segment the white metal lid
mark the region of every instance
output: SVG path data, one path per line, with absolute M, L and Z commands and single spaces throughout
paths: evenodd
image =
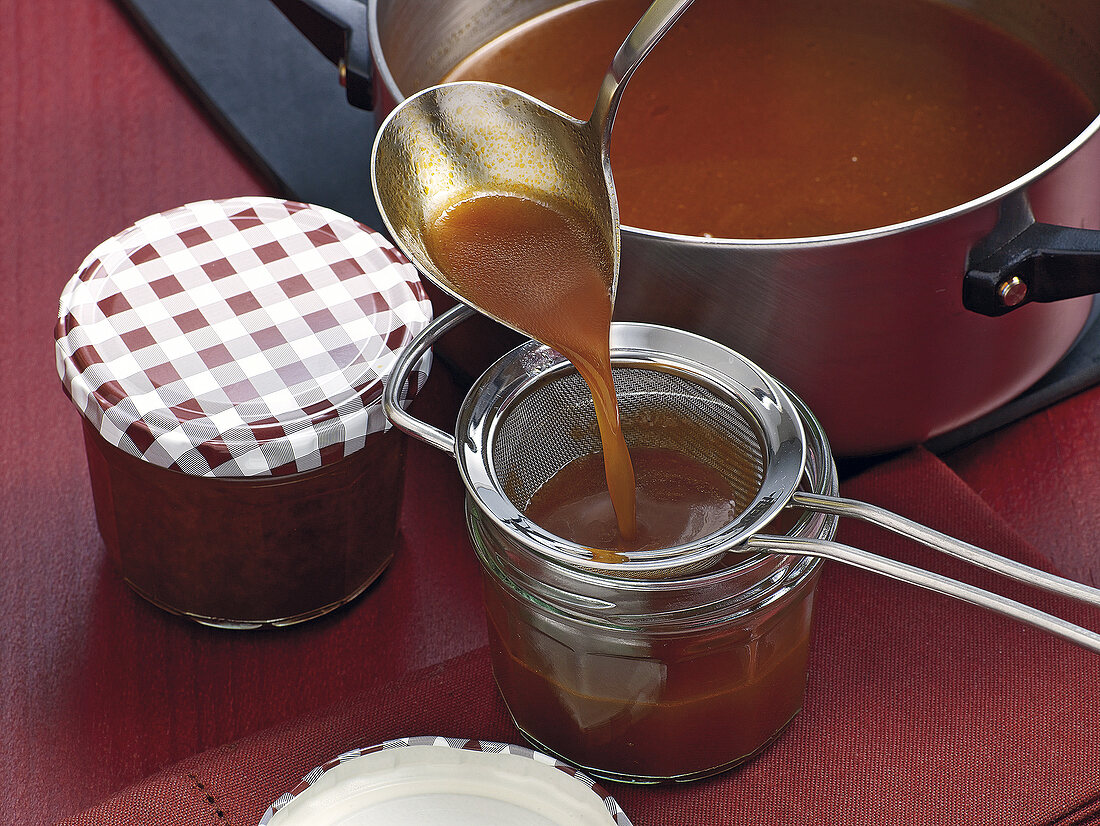
M 414 737 L 394 740 L 346 753 L 311 771 L 296 788 L 280 797 L 264 814 L 258 826 L 505 826 L 632 826 L 613 797 L 579 771 L 548 756 L 521 746 L 482 741 L 436 737 Z

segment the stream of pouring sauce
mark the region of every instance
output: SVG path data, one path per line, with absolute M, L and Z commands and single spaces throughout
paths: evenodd
M 567 204 L 543 202 L 530 197 L 511 193 L 478 193 L 448 206 L 429 226 L 425 235 L 426 251 L 455 287 L 471 303 L 558 351 L 574 365 L 591 390 L 603 448 L 605 478 L 621 538 L 629 543 L 636 537 L 636 503 L 634 471 L 622 430 L 611 369 L 610 336 L 612 305 L 610 290 L 614 264 L 611 253 L 591 222 Z
M 987 6 L 991 18 L 997 3 L 952 3 L 918 0 L 696 0 L 641 65 L 627 86 L 617 116 L 610 151 L 622 224 L 666 232 L 734 238 L 806 237 L 879 227 L 932 214 L 988 193 L 1026 173 L 1065 146 L 1096 116 L 1097 106 L 1040 53 L 961 7 Z M 613 53 L 651 0 L 592 0 L 565 3 L 493 40 L 458 64 L 443 80 L 490 80 L 518 88 L 576 117 L 587 118 Z

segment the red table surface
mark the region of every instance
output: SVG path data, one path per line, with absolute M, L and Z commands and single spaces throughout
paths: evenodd
M 95 244 L 145 215 L 203 198 L 272 193 L 233 150 L 158 60 L 120 9 L 108 0 L 0 0 L 0 275 L 4 291 L 4 325 L 0 341 L 4 536 L 0 548 L 0 822 L 46 824 L 74 814 L 191 755 L 241 740 L 244 755 L 276 724 L 334 752 L 347 746 L 332 721 L 347 722 L 346 712 L 319 712 L 371 688 L 386 696 L 415 687 L 430 699 L 434 666 L 484 681 L 484 632 L 475 561 L 464 539 L 460 487 L 452 461 L 420 444 L 410 447 L 402 548 L 389 572 L 362 600 L 326 619 L 273 633 L 230 633 L 201 628 L 164 614 L 133 596 L 110 567 L 96 531 L 77 417 L 58 385 L 51 337 L 59 291 Z M 1100 393 L 1094 389 L 947 457 L 956 477 L 926 453 L 903 459 L 925 477 L 930 466 L 977 495 L 970 512 L 1048 553 L 1037 562 L 1089 583 L 1100 578 L 1096 502 L 1100 484 Z M 1070 668 L 1037 688 L 1034 703 L 1091 717 L 1066 720 L 1069 754 L 1098 753 L 1096 663 L 1028 630 L 1021 647 L 984 653 L 989 661 L 1003 654 L 1006 681 L 1027 645 L 1041 646 L 1043 664 Z M 1078 782 L 1099 764 L 1094 761 L 1046 769 L 1055 784 L 1042 812 L 1070 811 L 1094 792 Z M 903 511 L 910 497 L 906 464 L 900 473 L 885 472 L 855 480 L 857 489 Z M 951 628 L 930 634 L 930 656 L 942 657 L 944 679 L 966 681 L 968 647 L 953 648 Z M 874 733 L 855 742 L 822 744 L 845 754 L 850 771 L 907 771 L 875 760 Z M 456 402 L 456 391 L 440 371 L 418 404 L 442 426 Z M 881 668 L 879 696 L 895 696 L 900 705 L 924 696 L 923 721 L 935 706 L 925 686 L 899 685 L 888 667 Z M 652 815 L 642 823 L 707 822 L 706 804 L 687 789 L 672 794 L 692 817 Z M 853 631 L 862 648 L 893 633 L 926 635 L 928 628 L 893 617 L 879 632 Z M 890 589 L 863 588 L 866 615 L 890 614 Z M 508 731 L 497 707 L 476 712 L 490 736 Z M 911 822 L 936 822 L 934 802 L 922 798 Z M 643 789 L 622 794 L 640 812 L 653 808 Z M 943 722 L 945 754 L 967 740 Z M 995 785 L 963 790 L 975 800 L 1006 792 Z M 833 809 L 806 810 L 797 822 L 823 822 Z M 823 611 L 846 594 L 823 590 Z M 997 738 L 995 713 L 978 734 Z M 417 709 L 410 719 L 429 723 L 439 718 Z M 371 730 L 380 737 L 433 732 Z M 1074 615 L 1099 628 L 1098 611 Z M 1027 742 L 1050 747 L 1049 732 Z M 864 533 L 847 527 L 842 538 L 860 539 Z M 828 663 L 827 652 L 817 649 L 815 663 Z M 259 788 L 256 799 L 284 790 Z M 1090 822 L 1079 814 L 1059 822 Z

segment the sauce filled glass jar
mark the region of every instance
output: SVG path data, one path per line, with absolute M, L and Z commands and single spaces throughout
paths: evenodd
M 732 492 L 728 523 L 670 547 L 606 550 L 580 545 L 539 525 L 531 504 L 548 480 L 599 452 L 601 441 L 591 395 L 577 371 L 561 354 L 532 340 L 503 355 L 474 382 L 459 408 L 453 436 L 408 414 L 397 401 L 407 367 L 473 311 L 460 305 L 437 317 L 398 358 L 384 397 L 387 413 L 398 427 L 455 457 L 466 492 L 467 526 L 482 568 L 492 665 L 499 691 L 518 728 L 539 749 L 605 779 L 643 783 L 693 780 L 728 769 L 752 757 L 774 739 L 801 709 L 805 690 L 814 593 L 822 564 L 819 559 L 745 549 L 742 541 L 751 536 L 754 548 L 791 538 L 826 540 L 836 532 L 837 516 L 792 507 L 785 473 L 764 473 L 767 461 L 782 467 L 798 456 L 798 489 L 834 496 L 839 483 L 826 436 L 807 407 L 754 365 L 719 344 L 677 329 L 626 322 L 611 324 L 611 362 L 624 436 L 630 450 L 673 451 L 721 476 Z M 793 405 L 798 415 L 767 420 L 753 415 L 743 401 L 750 395 L 763 406 Z
M 94 249 L 62 293 L 56 335 L 57 367 L 64 389 L 80 412 L 97 521 L 108 551 L 128 585 L 157 606 L 205 624 L 240 629 L 291 624 L 324 614 L 360 595 L 384 570 L 395 552 L 406 437 L 391 428 L 381 408 L 382 383 L 400 352 L 431 319 L 431 308 L 415 270 L 382 236 L 329 209 L 268 198 L 249 197 L 195 203 L 144 219 Z M 427 353 L 414 369 L 407 396 L 415 395 L 431 364 Z
M 618 574 L 612 566 L 595 567 L 538 552 L 467 502 L 469 531 L 483 570 L 484 594 L 493 668 L 499 690 L 516 725 L 535 746 L 579 766 L 594 776 L 619 781 L 646 783 L 692 780 L 721 772 L 746 761 L 773 741 L 799 712 L 804 699 L 814 594 L 822 561 L 808 557 L 729 552 L 716 564 L 698 572 L 671 559 L 664 568 L 651 568 L 643 576 Z M 804 487 L 819 493 L 836 494 L 836 473 L 822 430 L 799 401 L 810 448 Z M 836 517 L 785 510 L 762 533 L 830 540 L 836 528 Z

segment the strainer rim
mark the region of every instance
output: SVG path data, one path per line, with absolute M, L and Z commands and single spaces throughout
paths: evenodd
M 767 483 L 735 520 L 718 531 L 684 544 L 650 551 L 628 552 L 624 561 L 604 561 L 594 558 L 593 549 L 554 535 L 530 519 L 501 491 L 485 454 L 490 451 L 495 424 L 510 405 L 541 380 L 548 368 L 572 370 L 565 358 L 542 343 L 529 340 L 500 357 L 474 383 L 461 406 L 456 425 L 456 455 L 460 476 L 470 497 L 498 528 L 533 552 L 576 568 L 608 574 L 651 573 L 703 564 L 730 551 L 769 524 L 786 505 L 804 475 L 808 449 L 804 423 L 786 389 L 759 366 L 730 348 L 688 331 L 642 322 L 613 322 L 611 332 L 612 364 L 639 367 L 651 363 L 710 386 L 723 388 L 726 382 L 734 383 L 755 400 L 751 411 L 766 410 L 770 422 L 761 424 L 768 453 L 763 478 Z

